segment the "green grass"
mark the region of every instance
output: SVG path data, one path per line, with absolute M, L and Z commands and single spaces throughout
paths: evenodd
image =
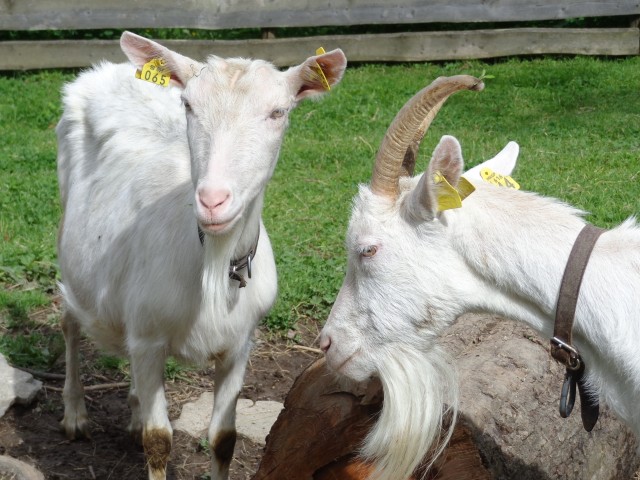
M 265 221 L 274 241 L 281 290 L 278 304 L 269 319 L 271 324 L 280 327 L 288 326 L 303 314 L 323 321 L 327 314 L 344 274 L 343 238 L 350 211 L 350 203 L 359 183 L 368 182 L 375 152 L 391 119 L 409 97 L 437 76 L 465 73 L 480 75 L 484 70 L 495 78 L 485 80 L 486 88 L 482 93 L 462 92 L 451 98 L 440 112 L 423 143 L 421 164 L 423 168 L 441 134 L 451 134 L 460 139 L 467 164 L 471 166 L 494 155 L 510 140 L 516 140 L 522 147 L 515 176 L 524 188 L 560 198 L 593 213 L 589 220 L 601 226 L 611 226 L 640 211 L 640 99 L 636 88 L 640 83 L 640 58 L 611 61 L 589 58 L 563 59 L 512 60 L 490 64 L 476 62 L 439 65 L 418 64 L 398 66 L 371 65 L 348 70 L 342 84 L 322 102 L 302 104 L 294 116 L 277 171 L 268 192 Z
M 129 380 L 131 376 L 130 369 L 130 363 L 128 359 L 123 358 L 106 354 L 102 354 L 97 356 L 93 364 L 98 371 L 105 371 L 116 372 L 118 376 L 124 379 Z M 164 378 L 169 382 L 173 382 L 177 380 L 185 380 L 188 373 L 196 371 L 193 367 L 181 363 L 173 357 L 169 357 L 166 361 Z
M 305 102 L 294 112 L 272 183 L 268 188 L 264 219 L 274 246 L 279 275 L 279 300 L 266 322 L 273 329 L 286 329 L 307 318 L 323 322 L 343 278 L 345 265 L 343 240 L 353 196 L 359 183 L 368 182 L 375 153 L 388 124 L 407 99 L 437 76 L 463 73 L 492 75 L 482 93 L 462 92 L 451 98 L 440 112 L 425 140 L 418 168 L 423 168 L 440 135 L 451 134 L 460 139 L 468 167 L 494 155 L 511 139 L 522 146 L 515 177 L 524 188 L 562 199 L 590 212 L 589 221 L 607 228 L 640 211 L 640 58 L 615 59 L 575 58 L 571 59 L 514 59 L 492 63 L 479 62 L 438 64 L 372 65 L 349 68 L 342 83 L 321 101 Z M 29 318 L 31 311 L 46 305 L 56 286 L 55 239 L 60 212 L 57 194 L 54 126 L 59 114 L 59 88 L 73 76 L 67 73 L 42 72 L 0 76 L 0 283 L 5 291 L 0 296 L 0 323 L 5 334 L 15 339 L 15 326 Z

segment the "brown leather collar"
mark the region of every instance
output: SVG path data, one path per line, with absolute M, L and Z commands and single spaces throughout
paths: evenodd
M 576 383 L 580 394 L 582 423 L 586 431 L 591 431 L 597 422 L 599 411 L 598 397 L 587 393 L 584 376 L 585 364 L 577 349 L 572 345 L 572 330 L 577 301 L 584 272 L 593 248 L 599 237 L 605 230 L 587 224 L 580 232 L 572 248 L 564 273 L 558 297 L 553 338 L 551 340 L 551 348 L 550 352 L 553 358 L 566 366 L 566 372 L 561 395 L 560 406 L 560 415 L 564 418 L 568 417 L 572 411 L 575 400 Z

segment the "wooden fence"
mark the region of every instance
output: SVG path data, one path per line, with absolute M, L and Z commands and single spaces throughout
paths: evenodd
M 172 40 L 163 42 L 168 46 L 192 57 L 201 59 L 212 53 L 222 56 L 244 56 L 268 59 L 279 65 L 290 65 L 300 61 L 321 44 L 328 49 L 342 47 L 351 62 L 386 61 L 422 61 L 485 58 L 518 55 L 554 54 L 614 55 L 637 55 L 640 51 L 640 34 L 637 25 L 626 28 L 509 28 L 473 29 L 472 25 L 540 21 L 589 17 L 640 16 L 640 0 L 393 0 L 197 0 L 83 0 L 0 0 L 0 31 L 167 28 L 215 29 L 333 26 L 462 23 L 472 27 L 459 31 L 435 31 L 366 35 L 340 35 L 298 38 L 275 38 L 229 41 Z M 0 70 L 12 70 L 69 67 L 83 67 L 103 58 L 115 61 L 125 60 L 116 41 L 92 40 L 0 41 Z

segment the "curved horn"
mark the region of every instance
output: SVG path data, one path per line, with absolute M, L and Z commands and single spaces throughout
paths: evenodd
M 400 176 L 413 176 L 417 157 L 420 145 L 424 137 L 429 126 L 446 100 L 446 98 L 434 105 L 434 106 L 420 125 L 408 147 L 405 153 L 400 172 Z
M 480 79 L 466 75 L 459 75 L 451 77 L 440 77 L 423 89 L 410 99 L 398 113 L 389 127 L 385 135 L 377 154 L 371 181 L 371 189 L 375 194 L 395 199 L 399 192 L 399 179 L 403 165 L 406 172 L 412 171 L 415 164 L 415 157 L 419 145 L 430 124 L 440 108 L 450 95 L 461 90 L 472 90 L 481 91 L 485 86 Z

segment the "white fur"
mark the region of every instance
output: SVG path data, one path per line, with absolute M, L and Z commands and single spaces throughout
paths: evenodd
M 317 56 L 282 73 L 266 62 L 212 57 L 205 63 L 196 62 L 140 37 L 125 32 L 121 44 L 134 65 L 104 63 L 85 72 L 64 90 L 64 113 L 57 129 L 59 142 L 58 173 L 64 215 L 59 236 L 59 254 L 65 310 L 62 322 L 67 344 L 67 373 L 63 427 L 69 437 L 88 433 L 88 420 L 78 371 L 77 348 L 80 327 L 102 347 L 131 358 L 132 385 L 129 402 L 132 408 L 131 432 L 143 440 L 149 466 L 149 479 L 164 479 L 172 429 L 167 416 L 163 385 L 164 363 L 169 355 L 202 365 L 215 361 L 215 403 L 208 435 L 212 450 L 212 479 L 227 479 L 229 462 L 217 459 L 215 450 L 220 434 L 235 433 L 235 403 L 242 386 L 253 330 L 270 309 L 276 297 L 277 277 L 269 238 L 261 220 L 264 192 L 274 169 L 290 111 L 302 98 L 322 92 L 307 79 Z M 135 69 L 156 56 L 166 59 L 174 87 L 164 88 L 135 78 Z M 244 289 L 228 277 L 229 260 L 246 255 L 261 230 L 251 278 Z M 338 83 L 346 65 L 343 53 L 334 50 L 322 58 L 332 69 L 331 83 Z M 160 448 L 146 437 L 159 430 L 170 441 Z M 198 224 L 206 234 L 203 246 L 198 237 Z
M 325 350 L 329 366 L 356 380 L 379 374 L 385 386 L 395 384 L 396 393 L 385 390 L 385 407 L 399 412 L 406 406 L 413 408 L 431 390 L 441 403 L 443 385 L 434 389 L 433 382 L 456 383 L 450 371 L 435 376 L 430 372 L 443 362 L 438 352 L 437 336 L 460 315 L 467 312 L 493 313 L 524 322 L 551 338 L 559 286 L 571 247 L 585 222 L 581 212 L 557 200 L 526 192 L 493 186 L 480 180 L 476 168 L 469 176 L 476 188 L 460 208 L 439 212 L 419 206 L 418 198 L 435 194 L 433 183 L 420 177 L 401 179 L 399 197 L 395 201 L 376 196 L 364 185 L 355 200 L 347 235 L 348 263 L 346 278 L 321 335 L 321 346 Z M 586 269 L 576 313 L 573 341 L 586 361 L 588 380 L 593 389 L 636 433 L 640 435 L 640 358 L 637 353 L 640 336 L 640 231 L 633 219 L 600 236 Z M 442 413 L 425 401 L 422 432 L 401 416 L 382 415 L 375 431 L 390 430 L 399 439 L 398 429 L 408 432 L 401 446 L 371 434 L 363 450 L 369 457 L 381 458 L 378 479 L 402 479 L 408 477 L 428 450 L 410 448 L 414 444 L 428 445 L 437 440 Z M 461 172 L 462 157 L 437 163 L 444 143 L 458 142 L 452 137 L 442 137 L 427 172 L 456 161 Z M 498 172 L 509 175 L 516 161 L 490 164 Z M 409 377 L 398 370 L 413 362 L 421 372 Z M 385 465 L 396 455 L 408 457 L 393 460 L 404 468 L 393 471 Z M 439 361 L 431 370 L 415 359 L 432 362 L 435 354 Z M 361 255 L 373 246 L 378 250 L 374 256 Z M 388 351 L 395 355 L 390 368 Z M 420 383 L 425 386 L 404 385 L 404 382 Z M 397 376 L 392 382 L 384 376 Z

